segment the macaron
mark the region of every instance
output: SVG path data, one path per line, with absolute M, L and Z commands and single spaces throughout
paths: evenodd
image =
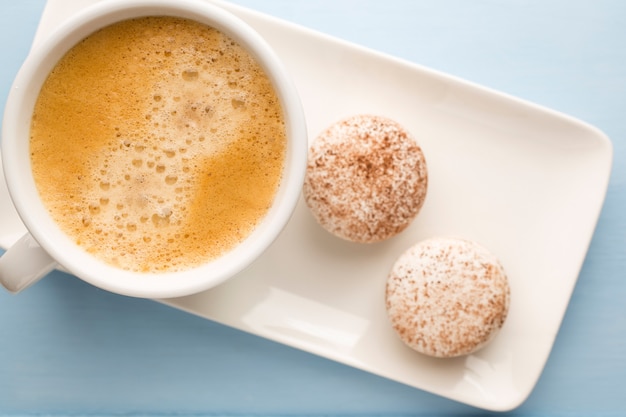
M 394 264 L 387 278 L 385 296 L 386 308 L 392 327 L 403 342 L 411 348 L 425 355 L 442 358 L 455 357 L 470 354 L 487 345 L 501 329 L 507 317 L 510 303 L 510 288 L 506 272 L 495 255 L 479 244 L 470 240 L 446 237 L 435 237 L 418 242 L 403 253 Z
M 425 156 L 415 138 L 399 123 L 386 117 L 374 115 L 356 115 L 334 123 L 316 137 L 310 148 L 303 193 L 305 201 L 314 217 L 323 228 L 339 238 L 358 243 L 373 243 L 389 239 L 406 229 L 421 210 L 427 194 L 428 174 Z

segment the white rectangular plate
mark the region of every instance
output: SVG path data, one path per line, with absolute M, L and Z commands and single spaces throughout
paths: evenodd
M 425 68 L 371 51 L 232 4 L 217 2 L 255 27 L 277 51 L 295 78 L 305 108 L 311 141 L 323 129 L 340 118 L 360 113 L 381 114 L 402 123 L 420 141 L 429 165 L 429 193 L 422 212 L 408 230 L 387 242 L 371 245 L 345 243 L 319 228 L 301 201 L 287 228 L 271 248 L 245 272 L 213 290 L 180 299 L 160 300 L 170 306 L 458 401 L 491 410 L 507 410 L 516 407 L 530 394 L 547 360 L 593 234 L 607 188 L 612 158 L 612 144 L 600 131 L 577 120 Z M 419 355 L 403 345 L 390 328 L 385 311 L 383 294 L 386 276 L 395 259 L 414 242 L 435 235 L 455 235 L 479 241 L 499 257 L 509 275 L 512 298 L 510 314 L 500 334 L 489 346 L 473 355 L 450 360 L 436 360 Z M 0 246 L 7 248 L 25 231 L 0 181 Z M 75 10 L 95 1 L 49 0 L 37 36 L 37 40 Z

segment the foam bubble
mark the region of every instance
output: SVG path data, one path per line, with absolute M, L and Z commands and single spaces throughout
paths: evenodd
M 183 80 L 188 81 L 195 81 L 198 79 L 199 75 L 198 71 L 195 69 L 187 69 L 182 72 L 182 76 Z

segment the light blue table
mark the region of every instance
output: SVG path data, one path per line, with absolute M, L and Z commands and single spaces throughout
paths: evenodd
M 620 0 L 476 1 L 456 0 L 431 1 L 279 0 L 236 0 L 239 4 L 509 93 L 577 117 L 602 129 L 613 140 L 615 157 L 607 198 L 590 250 L 555 345 L 540 381 L 528 400 L 511 415 L 604 416 L 626 415 L 626 172 L 626 2 Z M 478 410 L 192 316 L 151 301 L 120 297 L 94 288 L 70 276 L 58 272 L 17 297 L 0 291 L 0 415 L 360 415 L 439 415 L 481 414 Z M 0 96 L 3 107 L 11 81 L 29 49 L 45 0 L 3 1 L 0 10 Z

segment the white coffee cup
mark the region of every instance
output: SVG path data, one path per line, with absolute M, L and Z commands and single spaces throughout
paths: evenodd
M 295 86 L 275 53 L 262 37 L 244 22 L 221 8 L 198 0 L 107 0 L 85 9 L 69 19 L 51 35 L 33 49 L 18 73 L 9 94 L 5 109 L 2 134 L 2 159 L 6 181 L 11 198 L 28 232 L 0 258 L 0 283 L 10 291 L 16 293 L 34 283 L 55 268 L 62 268 L 85 281 L 108 291 L 130 296 L 150 298 L 166 298 L 182 296 L 206 290 L 219 284 L 241 271 L 259 257 L 276 238 L 287 223 L 298 201 L 306 167 L 307 137 L 304 114 Z M 48 213 L 38 194 L 30 167 L 29 136 L 31 117 L 40 88 L 56 63 L 75 44 L 97 30 L 121 20 L 151 15 L 168 15 L 192 19 L 216 28 L 235 40 L 252 54 L 268 74 L 283 108 L 287 131 L 287 150 L 282 180 L 271 208 L 249 237 L 223 256 L 195 268 L 178 272 L 148 273 L 137 273 L 119 269 L 95 258 L 79 247 L 61 230 Z

